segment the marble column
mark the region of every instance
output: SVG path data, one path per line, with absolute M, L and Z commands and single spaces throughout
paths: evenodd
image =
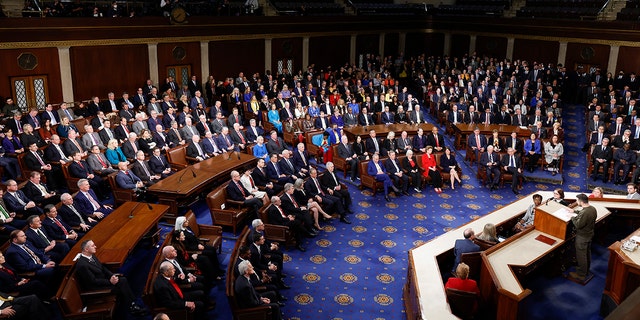
M 200 47 L 201 69 L 201 75 L 200 79 L 202 84 L 206 83 L 210 74 L 209 55 L 209 42 L 207 41 L 200 41 Z
M 513 60 L 513 55 L 515 38 L 511 37 L 507 38 L 506 59 Z
M 63 101 L 67 102 L 71 102 L 75 101 L 74 97 L 72 76 L 71 72 L 70 51 L 70 47 L 58 47 L 58 54 L 60 70 L 60 79 L 62 90 Z
M 474 34 L 470 35 L 469 50 L 469 54 L 470 54 L 477 50 L 476 49 L 477 35 L 472 35 Z
M 560 41 L 559 43 L 558 60 L 558 64 L 563 64 L 561 65 L 566 66 L 566 58 L 568 42 L 564 41 Z
M 158 62 L 157 43 L 148 43 L 147 45 L 148 47 L 149 79 L 151 79 L 153 83 L 159 85 L 159 73 Z
M 309 64 L 309 44 L 310 38 L 308 37 L 303 37 L 302 46 L 302 69 L 305 70 Z
M 264 56 L 265 70 L 271 70 L 273 75 L 277 73 L 272 71 L 272 39 L 268 38 L 269 39 L 265 39 L 265 49 Z
M 615 75 L 619 53 L 620 46 L 616 45 L 611 45 L 610 50 L 607 68 L 607 72 L 610 72 Z

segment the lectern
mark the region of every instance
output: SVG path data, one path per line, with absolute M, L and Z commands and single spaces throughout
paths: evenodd
M 563 240 L 567 239 L 567 233 L 568 227 L 571 217 L 576 214 L 566 210 L 569 208 L 554 201 L 549 201 L 540 205 L 535 208 L 535 214 L 534 223 L 535 229 Z

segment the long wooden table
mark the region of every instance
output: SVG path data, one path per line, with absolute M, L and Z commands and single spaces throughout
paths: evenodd
M 460 123 L 452 126 L 455 134 L 455 147 L 458 149 L 462 149 L 466 144 L 466 140 L 469 135 L 472 134 L 476 127 L 480 129 L 480 133 L 484 135 L 491 135 L 494 130 L 498 130 L 500 138 L 510 136 L 512 132 L 516 132 L 518 137 L 523 138 L 528 138 L 531 134 L 531 129 L 512 125 L 502 125 L 494 124 L 490 125 L 478 124 L 470 124 Z
M 162 218 L 169 208 L 168 206 L 159 204 L 151 204 L 136 202 L 125 202 L 86 233 L 82 240 L 91 240 L 97 245 L 97 250 L 96 255 L 101 262 L 105 264 L 111 269 L 115 270 L 122 266 L 127 257 L 136 245 L 158 222 Z M 71 268 L 74 263 L 73 259 L 81 252 L 81 241 L 78 241 L 59 265 L 60 269 L 65 272 Z
M 367 126 L 356 126 L 344 127 L 343 131 L 348 137 L 351 141 L 355 141 L 355 137 L 358 136 L 362 137 L 364 139 L 369 136 L 370 130 L 375 130 L 377 137 L 382 138 L 386 137 L 387 134 L 392 131 L 396 134 L 396 137 L 399 137 L 402 131 L 407 131 L 408 135 L 413 135 L 417 134 L 418 129 L 421 128 L 424 130 L 425 134 L 430 133 L 434 125 L 429 123 L 422 123 L 418 125 L 404 124 L 392 124 L 386 125 L 382 124 Z
M 532 202 L 530 195 L 446 233 L 420 246 L 409 251 L 409 261 L 407 281 L 403 295 L 407 319 L 457 319 L 451 312 L 448 305 L 438 259 L 448 252 L 452 252 L 455 240 L 461 238 L 464 229 L 469 227 L 480 231 L 487 222 L 497 224 L 514 218 L 523 213 Z M 483 295 L 499 295 L 488 300 L 497 302 L 497 319 L 516 319 L 518 304 L 530 293 L 529 289 L 523 288 L 518 277 L 518 270 L 535 264 L 546 255 L 563 244 L 563 240 L 535 229 L 531 229 L 512 237 L 493 247 L 482 254 L 483 264 L 480 286 Z M 627 210 L 640 211 L 640 201 L 625 200 L 623 196 L 608 195 L 603 199 L 591 199 L 590 204 L 597 208 L 597 221 L 601 221 L 610 214 L 610 210 L 623 211 Z M 556 241 L 553 245 L 547 245 L 533 239 L 541 234 Z M 553 196 L 551 191 L 539 191 L 538 193 L 545 199 Z M 578 192 L 565 192 L 565 199 L 574 199 Z M 486 286 L 494 286 L 489 291 Z
M 160 203 L 170 206 L 169 207 L 167 218 L 175 218 L 178 213 L 178 207 L 181 203 L 185 203 L 196 195 L 205 191 L 209 188 L 212 188 L 215 181 L 222 180 L 230 180 L 229 174 L 232 170 L 240 168 L 253 166 L 258 161 L 255 156 L 243 153 L 228 153 L 193 164 L 170 176 L 161 180 L 149 188 L 148 192 L 158 197 Z

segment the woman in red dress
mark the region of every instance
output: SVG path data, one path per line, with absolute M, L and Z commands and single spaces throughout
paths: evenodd
M 433 153 L 433 146 L 427 146 L 426 153 L 422 156 L 422 160 L 423 176 L 431 178 L 431 182 L 434 188 L 434 191 L 438 193 L 438 194 L 442 193 L 442 178 L 439 171 L 437 167 L 436 157 Z

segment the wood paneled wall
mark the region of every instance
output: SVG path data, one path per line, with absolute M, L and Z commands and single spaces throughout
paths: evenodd
M 241 71 L 249 78 L 253 72 L 257 72 L 264 73 L 264 53 L 265 47 L 264 40 L 234 40 L 232 41 L 217 41 L 209 43 L 209 61 L 210 71 L 216 80 L 223 81 L 227 77 L 237 77 Z
M 514 59 L 526 60 L 530 62 L 534 61 L 548 63 L 557 63 L 559 48 L 559 42 L 555 41 L 532 40 L 528 39 L 515 39 L 514 43 L 513 56 Z
M 115 45 L 113 46 L 98 46 L 74 47 L 70 49 L 71 70 L 73 79 L 74 97 L 76 101 L 90 99 L 93 94 L 105 99 L 109 91 L 114 92 L 116 97 L 120 97 L 123 91 L 134 93 L 137 87 L 142 86 L 149 77 L 149 62 L 147 45 Z
M 278 74 L 277 61 L 280 59 L 293 59 L 293 64 L 294 70 L 289 70 L 290 73 L 293 73 L 302 68 L 302 38 L 281 38 L 277 39 L 272 39 L 272 74 Z
M 350 36 L 315 37 L 309 39 L 309 62 L 323 69 L 330 65 L 335 70 L 337 66 L 344 65 L 344 63 L 348 61 L 350 53 Z M 350 61 L 357 63 L 357 59 L 356 61 Z
M 356 37 L 356 56 L 363 54 L 372 54 L 379 55 L 379 38 L 380 38 L 378 34 L 361 34 Z
M 58 53 L 57 48 L 34 48 L 32 49 L 21 49 L 1 50 L 0 53 L 0 84 L 0 96 L 5 97 L 11 96 L 12 91 L 11 82 L 11 77 L 45 75 L 47 76 L 49 101 L 57 103 L 62 101 L 62 87 L 60 81 L 60 71 Z M 18 66 L 18 58 L 21 54 L 29 52 L 36 56 L 38 60 L 37 66 L 32 70 L 24 70 Z M 4 101 L 1 102 L 4 106 Z
M 451 42 L 450 55 L 456 57 L 461 57 L 465 55 L 471 53 L 469 52 L 470 46 L 470 36 L 463 34 L 453 34 L 451 37 Z
M 196 75 L 201 82 L 206 82 L 208 75 L 204 78 L 201 74 L 201 65 L 200 42 L 189 42 L 185 43 L 160 43 L 157 45 L 158 67 L 159 78 L 160 84 L 167 76 L 167 66 L 185 65 L 189 65 L 191 70 L 191 75 Z M 183 59 L 180 60 L 175 58 L 173 54 L 175 48 L 180 47 L 184 49 L 186 53 Z
M 566 66 L 568 70 L 573 70 L 576 64 L 581 64 L 587 66 L 599 66 L 602 70 L 606 70 L 608 66 L 608 62 L 610 47 L 607 45 L 590 44 L 574 43 L 569 43 L 567 47 L 566 62 Z
M 497 37 L 481 36 L 477 36 L 476 41 L 476 50 L 477 54 L 481 56 L 486 55 L 490 57 L 494 57 L 502 59 L 506 56 L 507 41 L 507 37 Z
M 617 63 L 617 70 L 608 70 L 613 73 L 622 70 L 628 73 L 630 72 L 634 72 L 638 73 L 640 70 L 640 48 L 636 47 L 631 47 L 621 46 L 619 49 L 619 53 Z

